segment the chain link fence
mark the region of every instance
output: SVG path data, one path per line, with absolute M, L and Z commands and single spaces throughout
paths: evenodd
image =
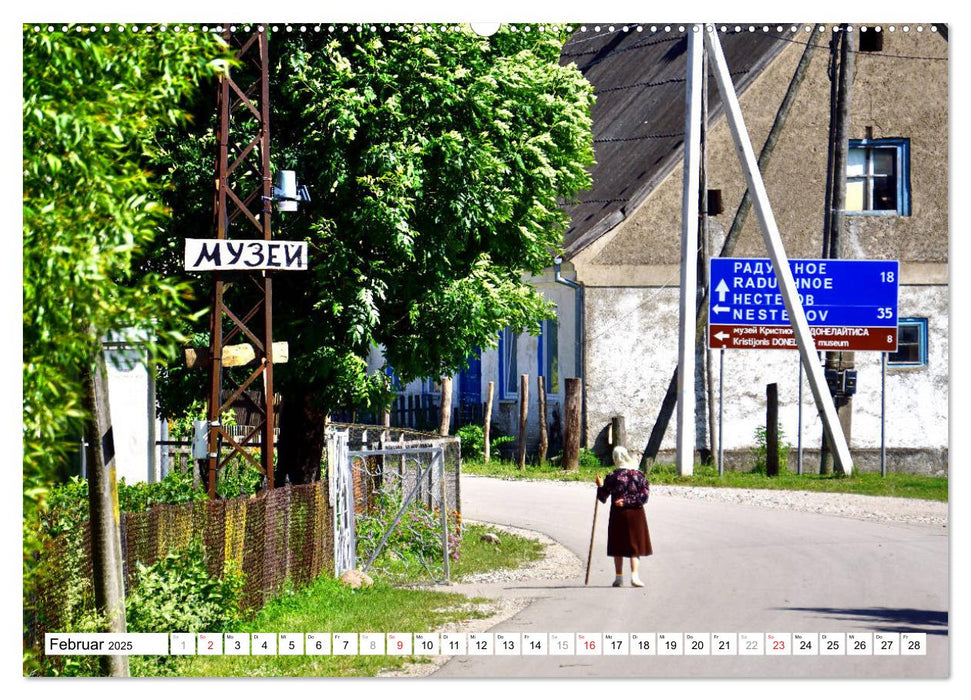
M 281 591 L 286 583 L 301 588 L 323 573 L 330 573 L 333 559 L 332 512 L 327 500 L 326 481 L 313 484 L 281 487 L 254 497 L 199 501 L 174 505 L 157 505 L 144 512 L 122 514 L 121 531 L 125 588 L 130 592 L 137 583 L 139 565 L 150 566 L 173 552 L 185 551 L 193 542 L 201 543 L 210 577 L 221 578 L 229 571 L 243 572 L 245 580 L 241 604 L 244 610 L 257 610 Z M 94 609 L 90 524 L 84 520 L 72 531 L 46 540 L 36 583 L 25 600 L 24 641 L 25 649 L 42 650 L 45 633 L 67 631 L 86 611 Z

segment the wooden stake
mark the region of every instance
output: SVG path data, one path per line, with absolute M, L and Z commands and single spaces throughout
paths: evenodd
M 565 378 L 564 424 L 564 436 L 562 468 L 566 470 L 579 470 L 580 433 L 581 427 L 581 383 L 579 378 Z
M 491 441 L 490 436 L 492 407 L 493 403 L 494 385 L 494 381 L 488 382 L 487 398 L 484 419 L 484 463 L 488 464 L 490 460 L 490 449 Z
M 766 471 L 767 476 L 778 476 L 779 472 L 778 429 L 778 391 L 776 382 L 766 386 Z
M 451 423 L 452 384 L 452 377 L 442 377 L 441 381 L 442 387 L 441 400 L 440 419 L 439 434 L 443 436 L 448 436 Z
M 541 466 L 545 466 L 548 447 L 548 438 L 546 416 L 546 401 L 545 382 L 543 376 L 538 376 L 537 381 L 539 413 L 539 432 L 538 455 L 538 462 Z
M 518 455 L 517 462 L 520 470 L 525 470 L 526 439 L 527 437 L 526 433 L 528 414 L 528 374 L 522 374 L 520 378 L 520 411 L 519 422 L 518 445 Z

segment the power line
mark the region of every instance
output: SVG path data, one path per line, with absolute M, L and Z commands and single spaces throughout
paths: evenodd
M 878 52 L 864 51 L 858 49 L 851 52 L 857 55 L 878 58 L 890 58 L 908 60 L 938 61 L 945 62 L 949 59 L 945 57 L 936 57 L 914 56 L 890 54 L 880 51 Z M 801 41 L 781 36 L 772 36 L 773 39 L 803 46 L 809 46 L 808 42 Z M 816 50 L 829 50 L 827 46 L 819 45 L 811 47 Z

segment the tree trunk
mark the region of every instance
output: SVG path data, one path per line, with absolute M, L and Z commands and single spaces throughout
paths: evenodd
M 315 392 L 305 387 L 294 386 L 287 388 L 286 399 L 282 404 L 278 451 L 278 459 L 274 482 L 277 487 L 283 486 L 288 479 L 291 484 L 305 484 L 319 480 L 326 439 L 326 410 L 315 401 Z

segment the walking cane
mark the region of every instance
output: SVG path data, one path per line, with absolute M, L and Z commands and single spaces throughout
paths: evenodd
M 596 526 L 597 512 L 599 503 L 599 499 L 595 498 L 595 505 L 593 519 L 593 523 L 591 531 L 591 536 L 588 554 L 588 560 L 586 569 L 585 586 L 588 584 L 592 557 L 592 552 L 594 544 L 594 538 Z

